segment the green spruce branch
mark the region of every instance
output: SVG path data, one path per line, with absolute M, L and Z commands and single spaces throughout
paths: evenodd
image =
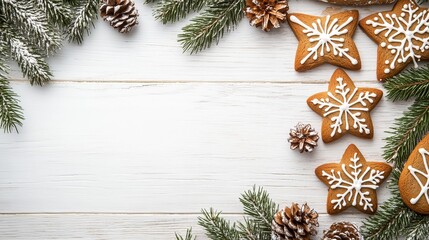
M 68 36 L 69 40 L 81 44 L 83 40 L 85 34 L 89 35 L 92 27 L 94 27 L 93 21 L 98 18 L 98 12 L 99 0 L 85 0 L 82 5 L 78 5 L 75 9 L 75 13 L 73 16 L 73 20 L 69 27 L 68 32 Z
M 417 99 L 404 114 L 403 116 L 395 120 L 394 125 L 389 132 L 390 136 L 386 138 L 386 144 L 384 148 L 383 156 L 387 162 L 395 163 L 398 168 L 402 169 L 403 164 L 419 141 L 429 130 L 429 98 L 425 99 Z
M 62 0 L 32 0 L 34 4 L 46 14 L 46 18 L 47 18 L 49 22 L 55 25 L 63 27 L 69 25 L 71 21 L 71 11 L 69 7 L 64 4 Z
M 394 77 L 390 78 L 384 85 L 384 86 L 388 91 L 387 97 L 393 101 L 403 100 L 407 100 L 411 98 L 429 98 L 429 65 L 428 65 L 415 69 L 411 69 L 403 72 Z
M 243 0 L 214 0 L 206 6 L 204 11 L 198 16 L 192 19 L 190 24 L 183 28 L 183 33 L 179 35 L 179 40 L 185 52 L 188 51 L 192 54 L 208 48 L 214 43 L 218 43 L 225 33 L 234 30 L 237 25 L 244 15 L 243 10 L 245 4 Z
M 203 227 L 209 239 L 214 240 L 271 240 L 271 222 L 278 209 L 278 207 L 270 198 L 268 193 L 262 188 L 258 188 L 254 186 L 251 190 L 244 192 L 240 198 L 240 202 L 242 203 L 245 215 L 244 220 L 233 223 L 221 217 L 221 213 L 212 209 L 206 210 L 202 210 L 202 216 L 198 218 L 198 224 Z M 189 228 L 184 238 L 180 235 L 176 234 L 176 240 L 184 240 L 195 239 Z
M 156 19 L 161 21 L 163 24 L 175 22 L 186 17 L 189 13 L 201 10 L 206 4 L 209 0 L 179 0 L 181 1 L 173 0 L 164 0 L 157 3 L 154 10 L 154 15 Z

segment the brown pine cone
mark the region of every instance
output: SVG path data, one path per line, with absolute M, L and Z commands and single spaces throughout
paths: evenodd
M 299 149 L 302 154 L 304 151 L 308 152 L 312 152 L 317 145 L 317 142 L 319 138 L 318 133 L 318 131 L 317 133 L 313 127 L 312 129 L 310 124 L 302 124 L 300 123 L 295 126 L 295 128 L 290 130 L 290 136 L 288 140 L 289 141 L 291 145 L 290 147 L 292 150 Z
M 272 240 L 306 240 L 310 239 L 310 236 L 315 236 L 317 233 L 316 229 L 319 225 L 318 220 L 318 213 L 312 209 L 306 204 L 302 205 L 302 207 L 295 203 L 293 203 L 291 207 L 286 207 L 275 214 L 274 219 L 272 222 Z
M 133 1 L 129 0 L 101 0 L 100 14 L 104 21 L 108 21 L 112 27 L 117 28 L 120 33 L 125 33 L 130 31 L 137 23 L 138 12 Z
M 353 224 L 349 222 L 339 222 L 331 225 L 329 229 L 324 231 L 324 236 L 322 240 L 360 240 L 361 236 L 357 227 Z
M 286 19 L 288 9 L 289 9 L 287 0 L 246 0 L 246 7 L 244 11 L 252 26 L 258 27 L 262 26 L 262 30 L 269 31 L 273 28 L 280 28 L 280 22 L 284 22 Z

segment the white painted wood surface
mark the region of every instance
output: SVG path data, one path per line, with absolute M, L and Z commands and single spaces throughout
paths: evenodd
M 141 23 L 134 33 L 128 36 L 119 35 L 101 20 L 82 46 L 66 44 L 61 52 L 49 60 L 55 75 L 53 83 L 42 88 L 34 87 L 23 81 L 17 68 L 12 71 L 14 89 L 20 94 L 26 118 L 21 134 L 1 134 L 0 141 L 0 239 L 174 239 L 174 231 L 183 231 L 191 225 L 199 234 L 199 239 L 206 239 L 197 225 L 199 209 L 212 207 L 222 210 L 230 220 L 240 219 L 242 210 L 238 200 L 239 194 L 256 184 L 266 188 L 274 200 L 282 206 L 294 202 L 307 202 L 321 214 L 319 233 L 333 221 L 348 220 L 358 223 L 367 216 L 352 209 L 338 216 L 327 216 L 325 208 L 327 189 L 314 175 L 314 168 L 322 163 L 338 161 L 348 145 L 355 142 L 368 160 L 381 161 L 383 139 L 393 119 L 406 109 L 407 103 L 393 103 L 383 99 L 372 114 L 376 134 L 372 141 L 349 136 L 330 144 L 321 144 L 313 154 L 301 154 L 289 150 L 287 140 L 289 129 L 299 121 L 308 122 L 320 130 L 321 119 L 306 106 L 306 98 L 312 94 L 327 89 L 327 82 L 335 67 L 326 65 L 306 73 L 294 73 L 293 65 L 296 42 L 288 26 L 268 34 L 247 26 L 247 21 L 243 21 L 237 30 L 227 35 L 218 46 L 194 56 L 182 54 L 175 37 L 185 22 L 164 26 L 152 19 L 150 8 L 137 1 Z M 358 86 L 383 88 L 375 79 L 375 45 L 358 29 L 355 38 L 363 60 L 363 70 L 355 72 L 348 71 Z M 330 5 L 302 0 L 290 2 L 291 12 L 321 14 Z M 359 8 L 362 16 L 391 6 Z M 389 193 L 384 184 L 378 195 L 380 201 L 387 200 Z

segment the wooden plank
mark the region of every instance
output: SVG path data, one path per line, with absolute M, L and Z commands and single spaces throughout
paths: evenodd
M 79 239 L 103 240 L 110 239 L 132 240 L 143 239 L 159 240 L 174 239 L 174 232 L 185 233 L 188 227 L 192 227 L 199 240 L 206 240 L 203 230 L 197 225 L 198 214 L 188 215 L 166 214 L 164 215 L 118 214 L 55 214 L 51 215 L 41 214 L 34 215 L 0 215 L 0 232 L 2 239 L 26 240 Z M 361 219 L 357 214 L 346 214 L 345 215 L 333 216 L 321 215 L 319 219 L 321 223 L 318 233 L 318 238 L 314 239 L 320 239 L 323 229 L 326 229 L 332 222 L 346 220 L 359 224 Z M 225 215 L 228 220 L 234 221 L 243 219 L 241 215 Z
M 285 23 L 281 29 L 266 33 L 249 25 L 248 20 L 244 19 L 234 32 L 226 35 L 219 45 L 196 55 L 183 54 L 177 39 L 182 27 L 189 23 L 189 19 L 170 25 L 163 25 L 153 19 L 150 5 L 144 5 L 140 3 L 135 3 L 140 13 L 139 26 L 130 35 L 121 35 L 100 19 L 96 23 L 91 35 L 85 38 L 83 46 L 66 43 L 60 52 L 49 60 L 56 80 L 101 81 L 212 81 L 241 81 L 318 82 L 326 82 L 337 67 L 328 64 L 304 73 L 296 73 L 293 68 L 297 41 L 289 26 Z M 376 81 L 376 45 L 358 28 L 354 37 L 362 59 L 362 70 L 349 73 L 357 81 Z M 315 1 L 301 0 L 291 0 L 289 13 L 300 12 L 317 15 L 354 8 L 352 7 L 341 7 Z M 391 5 L 360 7 L 360 19 L 377 11 L 391 9 Z M 10 75 L 15 79 L 23 79 L 19 69 L 15 66 Z
M 281 204 L 306 201 L 321 213 L 325 212 L 327 189 L 314 175 L 314 169 L 320 164 L 339 160 L 348 144 L 356 143 L 368 160 L 381 160 L 384 133 L 393 121 L 406 108 L 406 103 L 392 103 L 383 99 L 372 115 L 375 127 L 375 139 L 365 140 L 349 136 L 330 144 L 323 144 L 312 154 L 301 154 L 290 150 L 287 141 L 289 129 L 299 121 L 311 123 L 316 129 L 320 129 L 322 119 L 306 106 L 306 98 L 316 92 L 326 90 L 327 84 L 265 84 L 261 83 L 233 84 L 120 84 L 58 83 L 42 88 L 34 88 L 22 83 L 14 83 L 13 87 L 21 96 L 26 115 L 25 125 L 20 134 L 5 134 L 0 137 L 1 164 L 0 173 L 0 212 L 6 213 L 45 212 L 123 212 L 146 213 L 197 213 L 201 208 L 212 207 L 231 213 L 241 213 L 241 206 L 238 200 L 239 194 L 248 189 L 254 184 L 266 187 L 275 201 Z M 388 197 L 388 189 L 378 191 L 381 202 Z M 367 83 L 359 86 L 382 87 L 378 84 Z

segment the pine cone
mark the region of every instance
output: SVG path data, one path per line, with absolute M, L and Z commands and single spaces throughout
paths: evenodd
M 125 33 L 130 31 L 137 23 L 138 12 L 133 1 L 129 0 L 101 0 L 100 14 L 103 20 L 108 21 L 112 27 L 117 28 L 120 33 Z
M 286 19 L 288 9 L 289 9 L 287 0 L 246 0 L 246 9 L 244 10 L 247 17 L 250 21 L 250 25 L 258 27 L 262 26 L 262 30 L 266 31 L 270 31 L 273 27 L 278 29 L 280 26 L 280 22 L 284 22 Z
M 301 208 L 297 203 L 293 203 L 291 207 L 286 207 L 280 211 L 276 213 L 272 222 L 272 240 L 306 240 L 310 239 L 310 236 L 315 236 L 317 233 L 316 229 L 319 225 L 318 220 L 318 213 L 312 209 L 305 203 Z
M 294 150 L 298 148 L 302 154 L 304 151 L 308 152 L 312 152 L 317 145 L 317 142 L 319 138 L 318 134 L 313 127 L 312 129 L 310 124 L 302 124 L 300 123 L 295 126 L 295 128 L 290 130 L 290 136 L 288 140 L 291 144 L 291 149 Z
M 361 236 L 357 227 L 353 224 L 349 222 L 339 222 L 331 225 L 329 229 L 324 231 L 324 235 L 323 240 L 360 240 Z

